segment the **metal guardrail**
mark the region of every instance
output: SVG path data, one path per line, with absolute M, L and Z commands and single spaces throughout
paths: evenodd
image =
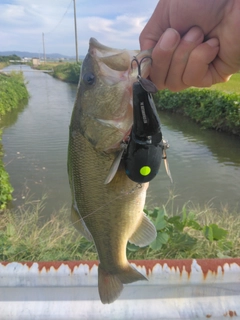
M 103 305 L 99 299 L 97 285 L 97 273 L 98 263 L 94 261 L 54 262 L 31 262 L 25 263 L 13 262 L 9 263 L 5 262 L 0 263 L 0 319 L 23 320 L 38 320 L 42 319 L 67 320 L 75 319 L 108 320 L 135 319 L 139 320 L 164 319 L 215 319 L 240 318 L 240 258 L 235 259 L 175 260 L 132 261 L 138 270 L 147 275 L 149 281 L 142 281 L 126 285 L 119 299 L 110 305 Z

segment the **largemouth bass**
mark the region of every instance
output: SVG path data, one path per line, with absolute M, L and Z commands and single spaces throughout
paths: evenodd
M 128 261 L 126 255 L 127 241 L 139 246 L 146 246 L 156 238 L 156 228 L 143 212 L 148 183 L 139 185 L 128 178 L 121 162 L 111 182 L 105 183 L 115 160 L 121 152 L 121 143 L 126 140 L 130 133 L 133 122 L 132 93 L 132 86 L 137 77 L 137 65 L 132 62 L 134 55 L 139 60 L 148 55 L 149 57 L 149 52 L 143 52 L 113 49 L 100 44 L 97 40 L 91 38 L 88 53 L 83 61 L 76 99 L 71 120 L 69 138 L 68 163 L 68 171 L 72 197 L 72 207 L 71 218 L 76 228 L 89 240 L 94 241 L 98 254 L 100 262 L 98 269 L 98 281 L 99 293 L 102 303 L 110 303 L 118 298 L 125 284 L 140 280 L 146 280 L 145 276 L 137 271 Z M 151 60 L 147 59 L 141 63 L 142 77 L 147 76 Z

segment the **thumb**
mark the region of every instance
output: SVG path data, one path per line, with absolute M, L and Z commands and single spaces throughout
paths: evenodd
M 164 30 L 158 25 L 157 20 L 153 24 L 154 20 L 151 18 L 145 27 L 142 31 L 139 37 L 139 41 L 141 50 L 146 50 L 154 48 L 157 43 L 164 32 L 166 30 Z

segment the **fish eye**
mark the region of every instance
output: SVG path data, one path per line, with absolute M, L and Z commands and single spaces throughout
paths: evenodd
M 93 73 L 89 72 L 87 74 L 86 72 L 83 76 L 83 80 L 85 83 L 85 84 L 89 85 L 93 85 L 95 82 L 95 75 Z

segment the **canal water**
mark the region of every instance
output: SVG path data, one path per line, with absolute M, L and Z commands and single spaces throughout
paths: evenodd
M 68 129 L 76 93 L 77 86 L 63 82 L 41 72 L 34 72 L 27 66 L 10 66 L 5 69 L 23 70 L 30 96 L 28 105 L 5 116 L 0 124 L 4 128 L 2 141 L 5 153 L 4 160 L 14 189 L 12 206 L 20 206 L 27 198 L 36 199 L 41 199 L 43 195 L 47 195 L 46 207 L 44 213 L 49 216 L 54 210 L 58 210 L 64 205 L 70 206 L 71 199 L 67 174 L 67 159 Z M 240 206 L 240 138 L 210 130 L 202 130 L 199 125 L 181 116 L 167 113 L 160 113 L 163 134 L 169 143 L 168 158 L 173 179 L 173 185 L 170 181 L 162 163 L 160 171 L 156 178 L 151 182 L 146 203 L 148 207 L 161 205 L 166 203 L 170 195 L 175 195 L 174 206 L 180 208 L 188 201 L 201 206 L 207 204 L 217 208 L 228 205 L 232 210 Z

